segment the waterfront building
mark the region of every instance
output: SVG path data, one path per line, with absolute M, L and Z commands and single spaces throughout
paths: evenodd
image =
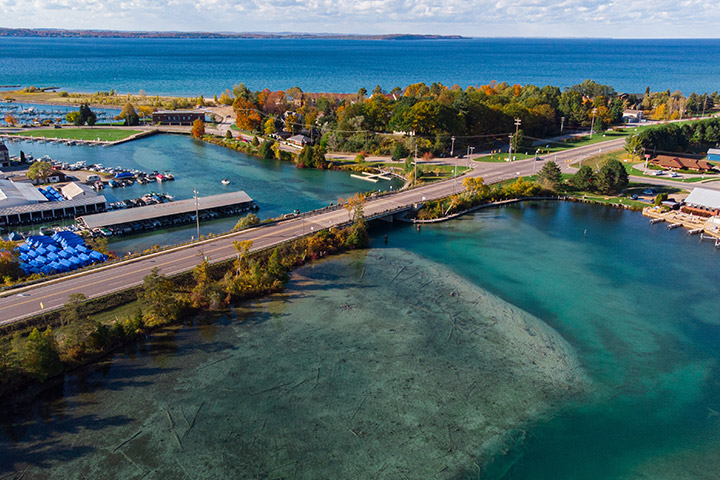
M 0 168 L 6 168 L 10 166 L 10 159 L 9 152 L 7 147 L 4 143 L 0 143 Z
M 106 200 L 104 196 L 85 191 L 81 194 L 69 199 L 62 198 L 59 194 L 55 195 L 55 190 L 49 187 L 44 192 L 29 183 L 19 182 L 4 179 L 0 179 L 0 226 L 29 225 L 67 218 L 73 218 L 80 214 L 92 213 L 106 211 Z
M 206 122 L 206 111 L 188 110 L 160 110 L 152 113 L 152 123 L 166 125 L 175 125 L 188 126 L 192 125 L 195 120 L 199 119 Z
M 716 216 L 720 215 L 720 191 L 713 190 L 702 188 L 694 188 L 685 200 L 685 206 L 682 211 L 706 217 Z

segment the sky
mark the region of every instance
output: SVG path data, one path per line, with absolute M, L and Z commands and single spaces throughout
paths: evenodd
M 720 10 L 715 2 L 704 0 L 377 0 L 0 0 L 0 27 L 170 31 L 287 32 L 379 34 L 389 33 L 447 34 L 477 37 L 582 37 L 627 38 L 714 38 L 720 37 Z

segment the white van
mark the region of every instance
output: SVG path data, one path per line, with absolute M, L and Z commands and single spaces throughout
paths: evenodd
M 99 175 L 94 175 L 88 175 L 86 181 L 86 183 L 91 184 L 97 181 L 100 181 L 101 179 Z

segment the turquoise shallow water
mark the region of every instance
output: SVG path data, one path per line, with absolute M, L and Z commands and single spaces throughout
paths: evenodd
M 260 159 L 214 145 L 192 140 L 186 136 L 174 135 L 157 135 L 111 147 L 70 146 L 50 143 L 28 142 L 6 143 L 11 155 L 19 155 L 20 149 L 38 158 L 47 155 L 56 160 L 71 163 L 83 160 L 87 165 L 100 163 L 107 167 L 119 166 L 130 169 L 170 171 L 177 177 L 175 181 L 113 189 L 107 188 L 101 192 L 110 202 L 139 197 L 150 191 L 169 193 L 179 200 L 193 198 L 193 189 L 197 187 L 200 197 L 244 189 L 258 204 L 260 209 L 256 214 L 262 218 L 274 217 L 296 210 L 305 211 L 320 208 L 358 191 L 383 190 L 402 185 L 397 180 L 372 183 L 352 178 L 348 172 L 298 169 L 292 163 Z M 188 241 L 196 233 L 193 225 L 175 229 L 121 239 L 112 239 L 111 248 L 121 252 L 142 250 L 156 244 L 170 244 Z M 201 235 L 228 231 L 236 224 L 237 218 L 226 219 L 201 224 Z M 223 178 L 228 178 L 232 183 L 226 186 L 221 184 Z
M 530 204 L 496 211 L 487 211 L 435 228 L 423 228 L 420 234 L 406 230 L 391 243 L 415 241 L 413 249 L 430 258 L 445 257 L 454 270 L 508 301 L 538 316 L 559 332 L 572 344 L 598 388 L 595 396 L 561 410 L 551 421 L 532 426 L 527 442 L 495 461 L 489 473 L 475 478 L 541 479 L 562 478 L 604 479 L 619 478 L 715 478 L 716 472 L 701 471 L 688 475 L 705 455 L 686 455 L 703 449 L 710 459 L 717 458 L 720 396 L 717 362 L 719 341 L 717 301 L 720 259 L 711 244 L 698 244 L 697 238 L 651 226 L 638 213 L 572 204 Z M 659 462 L 665 463 L 665 469 L 656 468 Z
M 53 473 L 69 479 L 111 471 L 114 478 L 223 478 L 402 478 L 563 479 L 717 478 L 712 467 L 720 458 L 720 378 L 717 368 L 720 320 L 716 311 L 720 258 L 710 243 L 653 225 L 637 213 L 573 203 L 529 203 L 479 213 L 432 227 L 384 226 L 374 230 L 374 249 L 319 262 L 296 271 L 286 293 L 237 308 L 231 315 L 199 320 L 120 353 L 105 363 L 76 373 L 35 400 L 12 407 L 1 416 L 0 474 L 26 471 L 25 478 L 44 478 Z

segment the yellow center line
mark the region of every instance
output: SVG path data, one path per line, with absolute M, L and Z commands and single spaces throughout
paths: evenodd
M 73 290 L 77 290 L 73 288 L 74 289 L 67 289 L 22 301 L 13 303 L 0 307 L 0 311 L 4 310 L 8 308 L 12 308 L 34 302 L 69 293 Z M 148 271 L 156 267 L 160 267 L 177 262 L 179 260 L 168 260 L 168 261 L 152 265 L 149 269 L 148 266 L 118 275 L 113 279 L 118 279 L 137 274 L 138 271 Z M 268 232 L 252 239 L 257 240 L 271 236 L 278 235 L 297 228 L 298 228 L 297 224 L 276 231 Z M 99 280 L 82 285 L 86 287 L 94 286 L 109 281 L 106 279 Z M 224 245 L 213 249 L 208 252 L 218 251 L 228 247 L 228 245 Z

